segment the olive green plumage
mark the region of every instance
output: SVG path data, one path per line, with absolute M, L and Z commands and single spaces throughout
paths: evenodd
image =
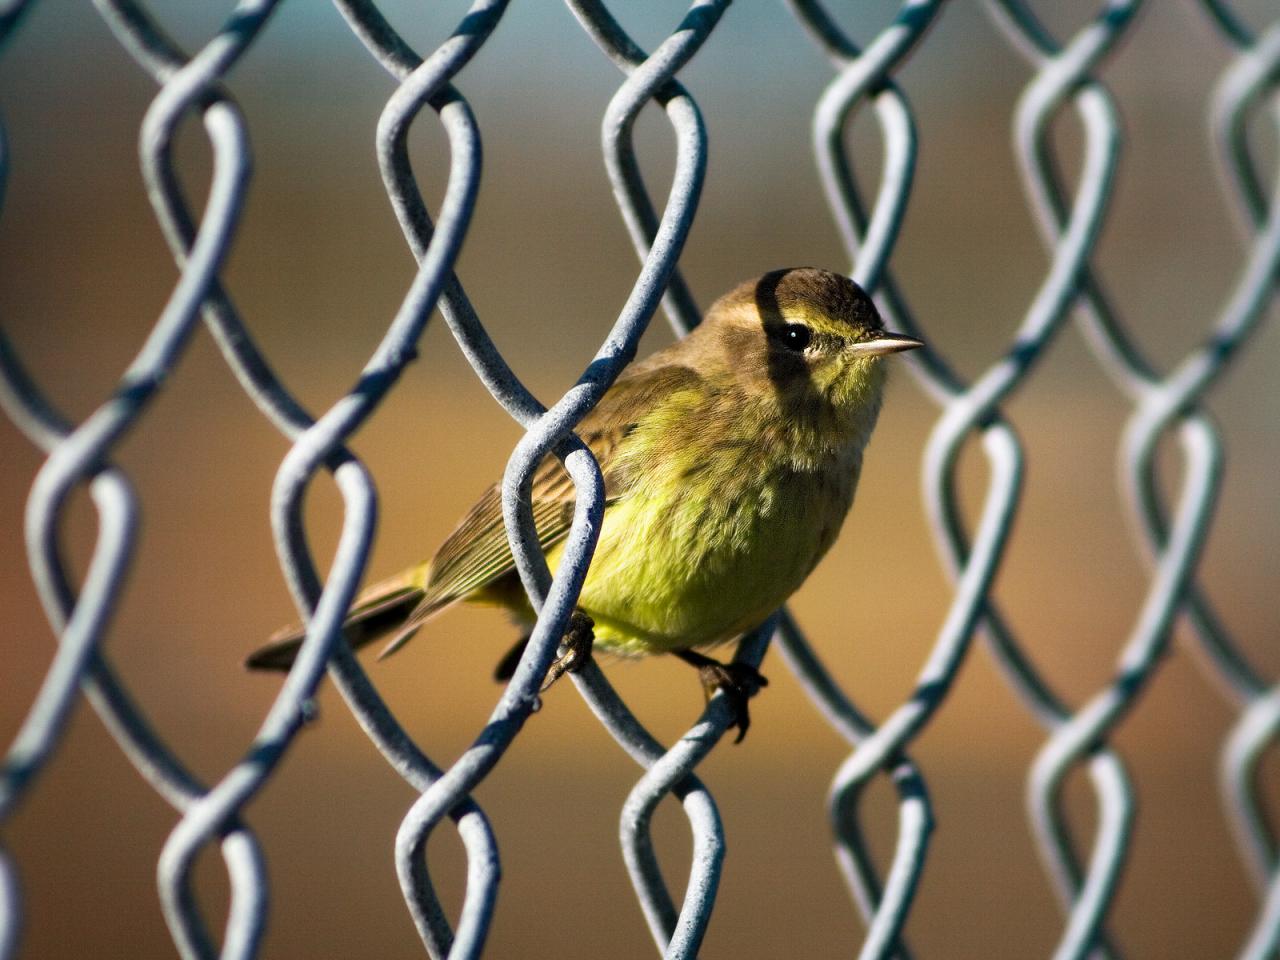
M 776 271 L 739 286 L 712 305 L 704 323 L 683 339 L 624 372 L 577 429 L 604 471 L 606 504 L 600 539 L 577 606 L 593 619 L 596 647 L 625 655 L 671 652 L 723 642 L 759 624 L 795 591 L 834 541 L 853 498 L 863 453 L 881 406 L 884 355 L 920 345 L 915 339 L 886 333 L 870 298 L 846 277 L 821 270 L 802 268 Z M 533 617 L 516 574 L 502 519 L 498 485 L 487 490 L 431 559 L 369 589 L 356 601 L 345 627 L 349 642 L 356 647 L 385 636 L 394 650 L 437 613 L 462 600 L 500 605 L 529 623 Z M 541 544 L 555 570 L 572 517 L 574 487 L 560 463 L 550 456 L 535 473 L 531 501 Z M 301 639 L 299 629 L 290 627 L 248 660 L 253 667 L 287 668 Z

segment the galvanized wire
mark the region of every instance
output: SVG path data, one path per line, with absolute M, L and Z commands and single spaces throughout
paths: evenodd
M 1055 955 L 1059 958 L 1116 954 L 1103 932 L 1105 913 L 1112 900 L 1123 864 L 1134 811 L 1133 789 L 1123 765 L 1114 753 L 1101 749 L 1106 740 L 1099 736 L 1082 743 L 1063 739 L 1095 722 L 1096 718 L 1081 711 L 1072 714 L 1059 700 L 1038 696 L 1037 711 L 1053 735 L 1033 767 L 1029 803 L 1040 851 L 1068 911 L 1068 921 Z M 1045 195 L 1052 195 L 1056 218 L 1046 240 L 1055 253 L 1071 242 L 1071 223 L 1064 192 L 1057 178 L 1058 162 L 1048 142 L 1049 125 L 1068 105 L 1074 107 L 1085 129 L 1088 146 L 1101 152 L 1105 168 L 1090 173 L 1087 159 L 1076 197 L 1096 186 L 1094 208 L 1100 224 L 1121 144 L 1119 118 L 1109 95 L 1091 76 L 1101 59 L 1111 52 L 1140 4 L 1110 3 L 1066 44 L 1056 44 L 1023 3 L 992 2 L 988 7 L 1012 43 L 1038 70 L 1020 105 L 1016 135 L 1020 166 L 1035 209 L 1045 223 Z M 1098 824 L 1087 868 L 1079 863 L 1060 807 L 1060 792 L 1071 762 L 1086 762 L 1098 805 Z M 993 630 L 994 648 L 1011 681 L 1025 693 L 1033 689 L 1048 693 L 1042 680 L 1032 675 L 1027 657 L 1014 653 L 1012 637 Z M 1063 294 L 1075 296 L 1091 251 L 1092 237 L 1069 265 L 1075 281 Z M 1122 683 L 1110 690 L 1117 702 L 1126 699 Z
M 1155 672 L 1177 614 L 1184 609 L 1211 660 L 1236 688 L 1259 700 L 1264 692 L 1190 577 L 1208 530 L 1220 480 L 1221 444 L 1214 424 L 1195 409 L 1195 401 L 1226 368 L 1231 356 L 1254 328 L 1271 297 L 1280 255 L 1280 233 L 1263 222 L 1265 212 L 1245 140 L 1231 134 L 1247 105 L 1275 83 L 1275 50 L 1256 49 L 1245 36 L 1240 42 L 1252 48 L 1225 74 L 1213 112 L 1222 151 L 1233 153 L 1246 205 L 1251 212 L 1252 254 L 1210 337 L 1164 378 L 1153 371 L 1124 332 L 1095 275 L 1082 273 L 1079 317 L 1098 359 L 1136 404 L 1122 443 L 1124 489 L 1151 556 L 1153 579 L 1132 635 L 1121 653 L 1116 679 L 1057 729 L 1037 760 L 1033 780 L 1033 809 L 1045 847 L 1068 887 L 1071 873 L 1069 842 L 1059 816 L 1061 786 L 1072 764 L 1084 763 L 1132 706 Z M 1062 186 L 1046 150 L 1041 149 L 1025 170 L 1047 242 L 1056 242 L 1063 225 Z M 1176 430 L 1186 459 L 1175 510 L 1169 511 L 1158 493 L 1154 451 L 1163 434 Z M 1025 9 L 1006 6 L 1007 22 L 1033 61 L 1041 65 L 1061 52 L 1054 41 Z M 1238 36 L 1238 22 L 1228 19 L 1222 5 L 1209 5 L 1228 36 Z M 1060 955 L 1083 955 L 1087 931 L 1082 930 L 1074 948 L 1065 940 Z M 1234 806 L 1236 823 L 1246 822 L 1251 805 L 1238 798 Z M 1280 930 L 1275 918 L 1260 917 L 1258 932 L 1269 923 L 1272 948 Z M 1110 901 L 1112 881 L 1096 892 L 1099 903 Z M 1255 944 L 1244 955 L 1266 956 Z M 1274 735 L 1275 729 L 1259 738 L 1260 745 Z M 1092 81 L 1087 87 L 1105 95 Z
M 180 270 L 173 292 L 115 393 L 79 426 L 58 415 L 0 330 L 0 407 L 46 456 L 27 502 L 27 554 L 59 648 L 0 770 L 0 825 L 5 822 L 57 747 L 81 688 L 138 771 L 182 815 L 159 856 L 159 897 L 182 957 L 255 957 L 266 921 L 267 875 L 258 843 L 240 811 L 268 782 L 303 722 L 326 669 L 378 751 L 418 793 L 395 838 L 395 865 L 411 919 L 431 957 L 479 957 L 494 918 L 500 870 L 494 830 L 470 794 L 498 764 L 532 712 L 587 572 L 605 505 L 600 467 L 573 431 L 625 367 L 660 302 L 678 334 L 698 324 L 700 311 L 677 265 L 696 212 L 706 170 L 707 134 L 696 101 L 676 76 L 711 37 L 729 0 L 697 0 L 651 55 L 638 47 L 601 0 L 567 0 L 583 29 L 625 76 L 601 119 L 606 172 L 641 269 L 589 366 L 550 408 L 531 395 L 493 343 L 453 270 L 480 190 L 481 146 L 478 122 L 454 81 L 501 24 L 507 0 L 476 0 L 453 33 L 425 58 L 414 51 L 371 0 L 334 0 L 356 37 L 398 83 L 380 117 L 374 150 L 389 198 L 419 269 L 354 386 L 314 419 L 274 374 L 219 278 L 242 208 L 251 164 L 245 120 L 225 84 L 226 73 L 251 50 L 276 0 L 243 0 L 206 44 L 189 57 L 134 0 L 94 0 L 118 41 L 160 87 L 143 123 L 140 148 L 148 194 Z M 1198 404 L 1260 324 L 1280 276 L 1280 169 L 1268 178 L 1251 148 L 1250 126 L 1266 109 L 1280 126 L 1280 21 L 1256 32 L 1219 0 L 1202 5 L 1236 55 L 1213 97 L 1211 128 L 1245 228 L 1247 248 L 1239 278 L 1205 342 L 1163 376 L 1142 359 L 1091 266 L 1121 147 L 1118 107 L 1094 75 L 1132 25 L 1141 0 L 1111 0 L 1067 42 L 1058 42 L 1021 0 L 988 0 L 994 19 L 1035 70 L 1015 114 L 1016 152 L 1050 259 L 1041 285 L 1005 353 L 968 383 L 931 347 L 912 355 L 912 372 L 942 410 L 925 450 L 923 495 L 955 593 L 909 698 L 878 723 L 866 718 L 825 668 L 786 609 L 740 642 L 736 661 L 758 667 L 773 636 L 808 697 L 855 751 L 839 766 L 828 799 L 839 865 L 868 926 L 859 957 L 909 957 L 904 936 L 935 819 L 924 775 L 908 750 L 948 697 L 975 634 L 980 631 L 1030 714 L 1051 733 L 1033 768 L 1029 799 L 1033 831 L 1069 915 L 1054 957 L 1118 956 L 1105 924 L 1134 826 L 1134 789 L 1108 738 L 1154 678 L 1178 615 L 1191 624 L 1203 664 L 1240 710 L 1222 751 L 1223 802 L 1259 891 L 1259 913 L 1239 956 L 1259 960 L 1280 951 L 1280 844 L 1258 782 L 1258 760 L 1280 737 L 1280 687 L 1264 678 L 1227 631 L 1193 575 L 1221 484 L 1220 433 Z M 138 500 L 111 452 L 138 424 L 202 318 L 243 388 L 292 446 L 277 472 L 270 511 L 281 568 L 307 627 L 299 655 L 243 758 L 208 787 L 189 774 L 136 707 L 100 647 L 133 555 Z M 479 379 L 525 432 L 506 465 L 501 498 L 509 540 L 538 620 L 517 669 L 473 743 L 447 770 L 437 767 L 403 730 L 342 639 L 340 627 L 364 573 L 377 518 L 373 477 L 344 444 L 375 412 L 412 358 L 429 315 L 437 306 Z M 1055 696 L 990 595 L 1021 497 L 1023 449 L 1000 405 L 1022 385 L 1074 311 L 1095 356 L 1134 406 L 1120 448 L 1122 486 L 1151 567 L 1150 585 L 1111 682 L 1075 710 Z M 936 20 L 942 0 L 912 0 L 862 49 L 817 0 L 788 3 L 838 72 L 815 106 L 812 146 L 854 279 L 874 294 L 890 328 L 924 336 L 890 267 L 911 192 L 919 140 L 910 106 L 894 76 Z M 696 957 L 711 918 L 724 860 L 725 835 L 714 798 L 694 772 L 735 720 L 726 698 L 714 696 L 697 722 L 669 748 L 649 734 L 592 662 L 572 681 L 620 747 L 644 770 L 621 809 L 621 851 L 655 944 L 664 957 Z M 578 492 L 570 534 L 554 580 L 537 542 L 530 499 L 533 471 L 551 453 L 561 459 Z M 648 194 L 633 141 L 636 118 L 653 102 L 675 133 L 675 175 L 661 213 Z M 317 572 L 300 504 L 319 470 L 330 472 L 344 501 L 343 529 L 327 578 Z M 664 879 L 651 836 L 652 815 L 668 794 L 679 800 L 691 828 L 692 868 L 679 904 Z M 436 113 L 448 140 L 448 180 L 434 219 L 418 186 L 408 145 L 411 126 L 426 106 Z M 435 893 L 426 843 L 444 817 L 453 819 L 468 856 L 463 907 L 452 924 Z M 198 117 L 213 149 L 213 178 L 202 216 L 194 218 L 171 157 L 180 124 Z M 87 485 L 100 523 L 86 578 L 76 591 L 56 535 L 70 492 Z M 866 787 L 883 774 L 898 794 L 897 847 L 882 879 L 861 823 Z M 233 892 L 221 938 L 211 934 L 190 877 L 196 856 L 218 842 Z M 850 122 L 863 104 L 872 108 L 885 152 L 873 203 L 865 201 L 847 143 Z M 1062 783 L 1077 766 L 1089 773 L 1098 824 L 1087 859 L 1062 811 Z M 971 530 L 958 507 L 957 462 L 963 445 L 979 439 L 989 468 L 985 500 Z M 22 914 L 17 868 L 0 849 L 0 960 L 15 954 Z M 1080 116 L 1085 145 L 1074 193 L 1066 186 L 1048 131 L 1068 109 Z M 1179 439 L 1184 459 L 1172 503 L 1163 501 L 1154 451 L 1166 434 Z M 31 4 L 0 3 L 0 49 Z M 7 141 L 0 126 L 0 201 L 8 167 Z
M 242 124 L 236 110 L 225 104 L 213 104 L 203 113 L 215 160 L 206 217 L 172 296 L 114 396 L 77 428 L 69 429 L 42 398 L 6 343 L 4 351 L 2 402 L 16 423 L 49 454 L 28 500 L 28 543 L 32 569 L 49 618 L 62 643 L 35 709 L 6 765 L 6 783 L 18 789 L 47 757 L 66 717 L 72 683 L 85 680 L 88 693 L 131 758 L 170 802 L 185 810 L 197 804 L 201 789 L 156 739 L 96 650 L 128 566 L 136 506 L 125 478 L 107 463 L 111 447 L 134 425 L 187 342 L 200 305 L 228 249 L 243 197 L 247 167 Z M 270 12 L 270 5 L 246 5 L 236 11 L 237 28 L 221 31 L 172 87 L 154 101 L 143 122 L 144 171 L 153 176 L 166 160 L 167 141 L 175 118 L 235 61 Z M 218 826 L 232 891 L 227 943 L 237 956 L 252 953 L 262 926 L 266 887 L 257 842 L 233 816 Z M 72 487 L 89 480 L 102 526 L 90 574 L 77 597 L 69 584 L 56 534 L 60 512 Z M 9 951 L 16 945 L 17 904 L 9 902 L 0 919 L 0 945 Z M 30 744 L 27 734 L 34 732 L 40 743 Z
M 1260 321 L 1268 304 L 1275 300 L 1280 271 L 1280 161 L 1273 172 L 1269 189 L 1250 148 L 1249 129 L 1253 118 L 1268 111 L 1276 131 L 1280 133 L 1280 18 L 1256 34 L 1221 3 L 1206 0 L 1206 7 L 1237 55 L 1218 82 L 1211 108 L 1211 126 L 1226 187 L 1233 194 L 1248 245 L 1245 265 L 1229 300 L 1222 310 L 1210 343 L 1182 367 L 1199 361 L 1202 374 L 1178 378 L 1178 370 L 1167 380 L 1190 398 L 1200 394 L 1223 369 Z M 1258 766 L 1265 751 L 1280 741 L 1280 683 L 1269 682 L 1252 666 L 1199 592 L 1189 589 L 1184 607 L 1205 656 L 1202 661 L 1240 706 L 1240 716 L 1223 744 L 1220 778 L 1224 805 L 1243 858 L 1261 895 L 1257 917 L 1239 956 L 1244 960 L 1262 960 L 1280 953 L 1280 843 L 1274 817 L 1264 807 Z M 1157 548 L 1167 536 L 1162 508 L 1148 484 L 1142 487 L 1141 517 L 1147 538 Z
M 537 703 L 538 691 L 568 621 L 590 559 L 603 508 L 603 490 L 598 468 L 586 448 L 568 432 L 592 407 L 634 353 L 639 338 L 669 281 L 692 219 L 705 167 L 705 134 L 692 101 L 678 93 L 671 78 L 697 50 L 725 7 L 725 3 L 695 3 L 679 28 L 651 57 L 636 65 L 605 114 L 606 141 L 626 142 L 635 116 L 648 99 L 657 95 L 667 108 L 677 133 L 677 166 L 671 196 L 661 222 L 655 223 L 651 206 L 643 225 L 653 229 L 639 276 L 616 324 L 577 384 L 547 411 L 529 394 L 497 352 L 456 279 L 446 287 L 440 304 L 447 322 L 482 381 L 527 432 L 514 451 L 503 482 L 503 509 L 518 569 L 540 617 L 513 677 L 477 741 L 410 808 L 396 841 L 397 866 L 404 888 L 430 883 L 424 853 L 431 832 L 444 814 L 492 770 Z M 529 498 L 533 469 L 551 451 L 562 457 L 579 494 L 559 577 L 553 582 L 537 544 Z M 407 238 L 417 254 L 432 228 L 403 157 L 382 166 Z M 408 62 L 407 46 L 369 4 L 340 5 L 366 44 L 389 70 L 399 74 Z M 711 897 L 705 896 L 686 929 L 694 951 L 710 912 Z M 618 152 L 615 180 L 639 181 L 629 145 Z M 606 11 L 597 7 L 579 13 L 609 31 Z M 414 911 L 420 932 L 431 948 L 425 919 Z
M 791 0 L 791 9 L 841 72 L 820 97 L 813 121 L 814 148 L 822 181 L 842 237 L 854 263 L 851 275 L 884 305 L 881 289 L 890 285 L 888 261 L 902 223 L 914 171 L 918 140 L 908 102 L 891 76 L 936 16 L 941 3 L 917 0 L 902 4 L 893 22 L 862 52 L 818 3 L 809 0 Z M 868 722 L 852 705 L 805 640 L 793 618 L 784 618 L 781 647 L 788 664 L 828 720 L 856 749 L 837 774 L 829 795 L 829 810 L 838 842 L 837 855 L 844 877 L 869 927 L 859 957 L 909 956 L 900 936 L 924 865 L 933 816 L 924 779 L 904 749 L 911 735 L 904 727 L 892 735 Z M 899 795 L 899 836 L 894 858 L 882 887 L 859 823 L 858 808 L 864 787 L 880 771 L 889 776 Z M 855 180 L 844 136 L 856 106 L 865 98 L 874 106 L 884 146 L 884 169 L 874 205 L 868 214 Z M 952 634 L 938 649 L 948 651 L 932 661 L 916 692 L 937 681 L 937 699 L 915 697 L 896 717 L 905 719 L 909 709 L 923 724 L 958 668 L 971 628 Z M 891 310 L 883 311 L 892 329 L 908 329 Z M 974 564 L 978 582 L 995 568 Z
M 925 477 L 929 511 L 958 589 L 952 607 L 912 699 L 893 713 L 843 766 L 832 792 L 838 822 L 854 839 L 842 838 L 842 865 L 866 916 L 876 904 L 873 874 L 864 851 L 855 822 L 860 786 L 880 770 L 886 770 L 939 705 L 957 671 L 980 617 L 998 656 L 1038 719 L 1054 726 L 1067 714 L 1022 654 L 987 594 L 1016 507 L 1022 464 L 1021 446 L 998 412 L 998 404 L 1023 381 L 1068 314 L 1084 260 L 1095 243 L 1110 190 L 1118 144 L 1118 124 L 1106 101 L 1085 91 L 1078 98 L 1086 135 L 1086 154 L 1076 197 L 1063 208 L 1063 223 L 1053 245 L 1051 268 L 1006 357 L 967 387 L 933 350 L 921 350 L 913 367 L 927 391 L 946 408 L 926 450 Z M 1042 841 L 1055 858 L 1060 880 L 1075 909 L 1058 956 L 1081 956 L 1099 942 L 1102 912 L 1109 903 L 1125 845 L 1131 809 L 1127 779 L 1115 755 L 1100 748 L 1090 769 L 1101 806 L 1096 854 L 1086 880 L 1072 861 L 1063 825 L 1052 819 Z M 897 227 L 888 216 L 878 223 L 865 212 L 843 142 L 847 92 L 838 79 L 820 101 L 815 114 L 815 148 L 829 200 L 854 263 L 854 276 L 878 282 L 878 300 L 888 321 L 897 329 L 920 332 L 900 290 L 877 254 Z M 1049 119 L 1113 45 L 1136 9 L 1135 3 L 1112 3 L 1064 49 L 1045 59 L 1019 105 L 1018 142 L 1024 169 L 1034 173 L 1045 160 L 1044 133 Z M 991 469 L 986 501 L 971 540 L 956 505 L 955 466 L 962 442 L 974 430 L 981 433 Z M 793 5 L 838 63 L 856 51 L 829 18 L 809 3 Z M 904 97 L 887 84 L 879 99 L 903 118 L 894 127 L 884 121 L 887 167 L 892 172 L 891 131 L 910 129 Z M 921 29 L 927 5 L 906 3 L 899 14 L 898 30 Z M 1015 26 L 1036 21 L 1019 3 L 1001 8 Z
M 287 570 L 303 595 L 303 606 L 317 609 L 305 649 L 245 762 L 223 779 L 220 791 L 207 792 L 179 770 L 132 709 L 122 691 L 109 688 L 104 698 L 114 733 L 133 738 L 128 748 L 137 765 L 188 814 L 167 845 L 161 864 L 162 895 L 179 950 L 190 957 L 215 953 L 201 922 L 186 878 L 191 860 L 201 845 L 221 834 L 235 892 L 222 950 L 224 956 L 253 956 L 264 920 L 266 884 L 256 846 L 240 826 L 235 812 L 263 782 L 303 718 L 326 658 L 325 646 L 336 633 L 362 571 L 372 529 L 372 485 L 340 441 L 370 410 L 412 356 L 412 348 L 458 248 L 475 195 L 479 148 L 465 139 L 456 159 L 457 183 L 446 202 L 451 227 L 433 259 L 425 263 L 384 344 L 368 366 L 357 389 L 316 427 L 273 375 L 215 280 L 208 280 L 204 317 L 244 386 L 283 432 L 300 440 L 282 469 L 283 489 L 273 506 Z M 320 461 L 327 461 L 348 499 L 352 512 L 323 596 L 295 519 L 303 481 Z M 420 787 L 430 783 L 439 773 L 404 734 L 346 650 L 336 654 L 332 669 L 364 726 L 400 773 Z M 463 910 L 474 940 L 483 938 L 497 885 L 496 847 L 486 821 L 475 805 L 464 797 L 453 811 L 473 865 L 471 894 Z M 189 62 L 136 5 L 103 2 L 102 11 L 125 46 L 160 82 L 171 83 Z M 152 199 L 181 266 L 186 269 L 200 241 L 167 161 L 167 139 L 150 137 Z M 235 116 L 209 73 L 193 82 L 163 90 L 160 100 L 170 102 L 168 117 L 177 118 L 190 102 Z M 220 38 L 224 59 L 249 43 L 269 6 L 261 11 L 239 11 Z M 394 100 L 387 113 L 389 127 L 403 126 L 442 81 L 426 74 L 409 96 Z M 416 891 L 421 912 L 431 917 L 436 939 L 446 947 L 451 935 L 431 889 Z M 9 372 L 6 382 L 26 401 L 26 421 L 36 420 L 38 403 L 26 379 Z M 445 53 L 435 68 L 446 80 L 470 58 L 464 43 L 462 51 Z M 242 163 L 248 160 L 247 147 L 240 141 L 231 152 Z M 228 50 L 227 37 L 241 42 Z

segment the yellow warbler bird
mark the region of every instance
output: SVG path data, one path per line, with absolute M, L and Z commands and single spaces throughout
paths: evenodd
M 706 689 L 722 687 L 735 703 L 741 739 L 749 722 L 746 701 L 765 680 L 748 667 L 717 662 L 693 650 L 728 641 L 763 622 L 796 590 L 833 543 L 854 497 L 863 453 L 881 407 L 885 356 L 922 345 L 912 337 L 886 332 L 870 297 L 840 274 L 810 268 L 777 270 L 737 287 L 714 303 L 704 322 L 686 337 L 625 371 L 576 429 L 601 464 L 607 501 L 597 547 L 579 598 L 567 653 L 553 670 L 554 676 L 583 662 L 593 636 L 596 648 L 626 656 L 672 653 L 698 666 Z M 528 625 L 534 618 L 513 563 L 502 517 L 499 485 L 490 487 L 430 560 L 370 588 L 357 599 L 344 626 L 353 648 L 390 636 L 384 655 L 404 644 L 428 619 L 459 601 L 499 605 Z M 573 512 L 574 487 L 559 461 L 550 455 L 536 471 L 531 497 L 539 541 L 555 571 Z M 253 668 L 287 669 L 303 634 L 293 626 L 247 660 Z M 511 675 L 524 640 L 499 664 L 499 677 Z

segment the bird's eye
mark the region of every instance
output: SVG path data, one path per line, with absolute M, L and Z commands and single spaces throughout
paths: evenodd
M 795 352 L 801 352 L 808 346 L 812 338 L 812 331 L 806 325 L 797 323 L 789 323 L 782 328 L 780 339 L 784 346 L 788 349 Z

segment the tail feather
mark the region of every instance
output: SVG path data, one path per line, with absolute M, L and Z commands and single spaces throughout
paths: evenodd
M 343 625 L 344 634 L 352 649 L 358 649 L 401 627 L 422 599 L 423 590 L 416 586 L 401 585 L 389 590 L 373 587 L 366 600 L 358 601 Z M 300 625 L 293 625 L 276 633 L 266 645 L 249 655 L 244 664 L 248 669 L 286 671 L 291 668 L 305 635 L 305 629 Z
M 457 598 L 448 598 L 432 597 L 429 590 L 425 595 L 421 594 L 417 603 L 397 627 L 387 643 L 377 656 L 377 660 L 382 660 L 396 652 L 410 640 L 424 624 L 457 602 Z

